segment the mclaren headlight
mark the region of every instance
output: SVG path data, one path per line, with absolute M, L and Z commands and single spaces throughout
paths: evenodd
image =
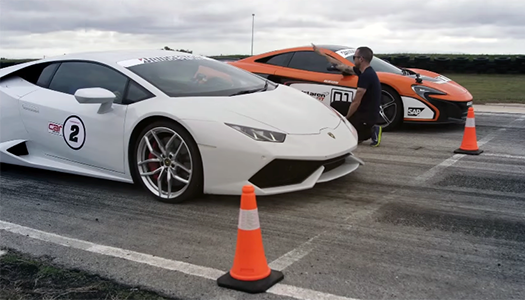
M 413 85 L 412 88 L 418 95 L 424 99 L 428 99 L 428 96 L 431 95 L 446 95 L 446 93 L 436 89 L 430 87 L 419 85 Z
M 272 131 L 244 126 L 235 124 L 225 123 L 228 126 L 240 132 L 257 141 L 267 142 L 284 143 L 286 136 L 286 134 L 279 132 Z

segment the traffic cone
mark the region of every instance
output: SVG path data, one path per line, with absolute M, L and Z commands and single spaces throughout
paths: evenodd
M 237 239 L 236 252 L 231 270 L 216 280 L 219 286 L 254 294 L 264 292 L 272 286 L 282 280 L 284 276 L 282 272 L 273 270 L 268 266 L 264 250 L 258 214 L 256 199 L 253 186 L 245 185 L 242 190 Z
M 462 154 L 479 155 L 484 151 L 478 148 L 476 133 L 475 124 L 475 119 L 473 107 L 470 107 L 468 110 L 467 118 L 465 126 L 464 134 L 461 146 L 453 152 L 455 153 Z

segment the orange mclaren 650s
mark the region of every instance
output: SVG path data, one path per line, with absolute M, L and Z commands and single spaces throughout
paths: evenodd
M 472 104 L 473 97 L 468 90 L 445 76 L 426 70 L 410 68 L 399 68 L 379 58 L 374 56 L 370 64 L 377 73 L 382 85 L 382 100 L 379 119 L 376 123 L 383 126 L 383 130 L 391 130 L 403 123 L 414 123 L 418 122 L 433 123 L 465 123 L 468 109 Z M 329 63 L 326 58 L 314 52 L 312 45 L 278 50 L 226 63 L 256 74 L 276 83 L 287 85 L 298 89 L 340 112 L 342 115 L 346 115 L 357 88 L 358 76 L 344 74 Z M 354 66 L 353 61 L 354 48 L 337 45 L 317 45 L 320 50 L 335 59 L 350 66 Z

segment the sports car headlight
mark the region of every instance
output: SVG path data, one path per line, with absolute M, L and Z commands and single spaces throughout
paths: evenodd
M 238 125 L 234 124 L 226 123 L 225 124 L 234 129 L 248 136 L 255 140 L 259 141 L 268 142 L 283 143 L 285 140 L 286 134 L 278 132 L 255 128 Z
M 446 95 L 446 93 L 436 89 L 425 86 L 417 85 L 413 85 L 412 88 L 416 93 L 424 99 L 428 99 L 428 95 L 433 95 L 431 94 L 438 95 Z

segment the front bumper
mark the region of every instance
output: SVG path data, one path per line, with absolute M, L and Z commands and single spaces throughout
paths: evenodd
M 272 143 L 255 141 L 224 125 L 211 126 L 205 122 L 194 121 L 191 126 L 199 140 L 197 141 L 203 162 L 204 180 L 204 194 L 241 195 L 243 185 L 254 185 L 256 195 L 269 195 L 297 191 L 311 188 L 317 183 L 329 181 L 346 175 L 356 170 L 363 162 L 352 154 L 353 150 L 357 148 L 357 141 L 354 134 L 343 121 L 335 128 L 322 130 L 320 134 L 310 135 L 288 135 L 284 143 Z
M 451 101 L 443 100 L 430 97 L 429 102 L 436 107 L 439 111 L 439 116 L 435 123 L 456 123 L 463 124 L 466 120 L 468 112 L 469 107 L 472 106 L 472 101 L 467 102 Z
M 435 115 L 439 114 L 438 118 L 431 123 L 444 124 L 464 124 L 467 118 L 468 110 L 472 105 L 472 101 L 454 101 L 444 100 L 430 97 L 426 100 L 436 108 L 431 108 Z M 413 123 L 418 121 L 416 120 L 409 120 L 404 123 Z

